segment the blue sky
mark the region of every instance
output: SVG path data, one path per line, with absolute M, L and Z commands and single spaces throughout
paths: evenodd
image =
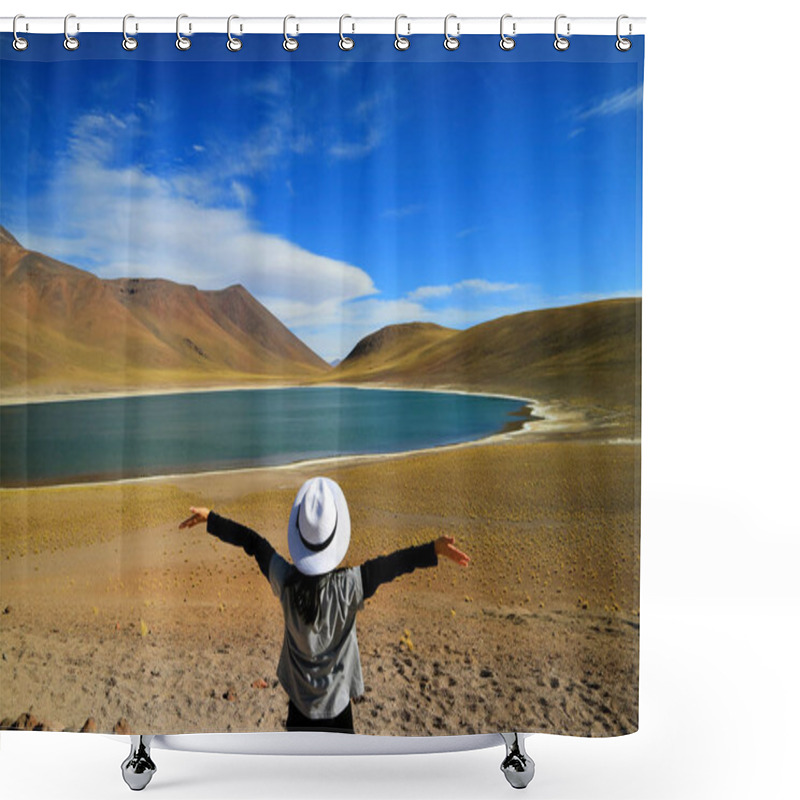
M 516 311 L 640 293 L 640 71 L 631 63 L 349 61 L 337 56 L 330 61 L 110 61 L 4 62 L 1 77 L 0 221 L 25 245 L 106 277 L 132 276 L 162 277 L 212 290 L 240 282 L 325 359 L 343 357 L 362 336 L 390 323 L 424 320 L 461 328 Z

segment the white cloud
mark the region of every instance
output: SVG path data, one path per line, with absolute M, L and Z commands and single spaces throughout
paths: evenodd
M 453 285 L 440 285 L 436 286 L 421 286 L 407 294 L 408 299 L 420 301 L 442 297 L 452 294 L 453 290 Z
M 476 295 L 480 295 L 514 291 L 522 288 L 521 284 L 516 284 L 500 282 L 491 282 L 484 279 L 466 279 L 456 283 L 446 285 L 424 286 L 419 287 L 407 295 L 408 299 L 416 301 L 445 297 L 458 292 L 466 292 Z
M 484 279 L 467 279 L 455 284 L 455 287 L 466 289 L 478 294 L 483 294 L 513 291 L 522 288 L 520 284 L 497 282 L 491 282 Z
M 309 251 L 281 237 L 254 230 L 243 208 L 210 205 L 217 193 L 204 183 L 202 174 L 170 180 L 151 174 L 137 166 L 115 166 L 111 151 L 103 145 L 109 132 L 125 125 L 125 121 L 110 115 L 84 115 L 74 124 L 67 156 L 56 164 L 46 197 L 57 229 L 64 232 L 64 238 L 56 239 L 46 235 L 29 238 L 28 246 L 69 262 L 93 262 L 100 277 L 161 277 L 207 289 L 217 289 L 239 282 L 255 295 L 308 303 L 342 303 L 378 292 L 369 274 L 361 268 Z M 229 187 L 242 204 L 250 199 L 244 186 L 235 182 Z
M 350 160 L 360 158 L 367 155 L 380 145 L 383 139 L 382 129 L 377 124 L 371 124 L 368 128 L 363 138 L 359 141 L 344 142 L 340 141 L 330 145 L 327 152 L 335 158 Z
M 575 115 L 577 120 L 583 121 L 596 116 L 608 116 L 632 109 L 642 103 L 643 95 L 643 87 L 640 85 L 635 87 L 631 87 L 616 94 L 601 100 L 591 107 L 577 111 Z
M 252 203 L 254 199 L 253 194 L 250 189 L 238 181 L 235 180 L 231 182 L 231 190 L 241 206 L 246 207 Z

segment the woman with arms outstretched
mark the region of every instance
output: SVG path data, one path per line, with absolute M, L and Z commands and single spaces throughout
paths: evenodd
M 277 672 L 278 679 L 290 698 L 286 727 L 288 731 L 309 730 L 354 733 L 351 698 L 360 696 L 364 689 L 355 623 L 356 613 L 381 585 L 417 568 L 437 566 L 440 555 L 465 568 L 470 558 L 454 546 L 454 538 L 444 536 L 423 545 L 409 547 L 368 561 L 358 567 L 338 568 L 348 549 L 351 529 L 349 511 L 341 487 L 332 479 L 317 477 L 305 482 L 295 498 L 288 525 L 288 543 L 292 564 L 283 559 L 263 537 L 250 529 L 202 507 L 191 507 L 192 515 L 178 526 L 184 529 L 206 521 L 208 532 L 229 543 L 243 547 L 247 554 L 254 557 L 281 603 L 285 622 L 284 639 Z

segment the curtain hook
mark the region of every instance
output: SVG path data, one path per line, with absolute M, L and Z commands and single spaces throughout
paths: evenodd
M 345 14 L 340 17 L 339 24 L 339 36 L 340 34 L 339 47 L 344 51 L 348 51 L 354 48 L 354 39 L 343 36 L 343 23 L 345 19 L 352 19 L 351 15 Z M 353 30 L 354 32 L 354 24 L 351 23 Z
M 63 45 L 65 49 L 72 51 L 76 50 L 79 46 L 79 42 L 77 38 L 70 36 L 68 30 L 68 23 L 70 18 L 76 18 L 76 14 L 67 14 L 64 21 L 64 40 Z M 79 24 L 76 29 L 79 30 Z
M 127 23 L 128 19 L 135 18 L 131 13 L 124 16 L 122 24 L 122 31 L 123 35 L 122 46 L 126 51 L 132 51 L 136 49 L 138 45 L 138 39 L 127 36 Z
M 181 36 L 180 25 L 181 19 L 188 18 L 188 14 L 179 14 L 176 20 L 176 48 L 182 51 L 188 50 L 191 46 L 191 41 L 189 38 Z
M 564 51 L 568 49 L 570 45 L 569 40 L 560 36 L 558 30 L 558 24 L 560 19 L 566 19 L 568 15 L 560 14 L 555 17 L 554 30 L 555 35 L 554 48 L 560 51 Z M 567 37 L 570 33 L 570 24 L 568 21 L 567 26 Z
M 226 45 L 230 52 L 238 52 L 242 47 L 242 40 L 231 35 L 231 21 L 240 18 L 236 15 L 232 15 L 228 17 L 227 30 L 228 40 Z
M 407 15 L 398 15 L 395 20 L 395 41 L 394 46 L 399 51 L 403 51 L 408 49 L 410 45 L 410 41 L 408 38 L 399 36 L 399 19 L 407 19 Z M 407 37 L 410 34 L 410 23 L 407 23 L 408 31 Z
M 451 36 L 448 32 L 448 23 L 451 18 L 457 18 L 457 14 L 449 14 L 445 17 L 444 26 L 444 34 L 445 32 L 444 47 L 448 50 L 453 51 L 459 48 L 460 42 L 458 38 L 457 38 L 460 25 L 457 22 L 457 33 L 455 37 Z
M 512 18 L 512 14 L 505 14 L 501 17 L 500 24 L 500 48 L 506 51 L 514 49 L 516 43 L 514 38 L 505 35 L 504 30 L 504 23 L 507 18 Z M 512 26 L 512 30 L 515 34 L 515 22 Z
M 283 47 L 286 51 L 291 52 L 297 49 L 299 45 L 298 39 L 289 36 L 287 30 L 288 21 L 291 19 L 295 19 L 297 18 L 291 15 L 287 15 L 284 19 L 283 31 L 284 35 Z
M 620 24 L 621 20 L 630 18 L 626 15 L 621 15 L 617 18 L 616 29 L 617 40 L 615 44 L 616 48 L 621 52 L 627 52 L 632 46 L 632 42 L 626 38 L 620 36 Z M 629 36 L 633 27 L 629 23 Z
M 17 31 L 17 20 L 26 18 L 24 15 L 19 14 L 14 17 L 12 25 L 13 39 L 12 45 L 16 51 L 24 51 L 28 46 L 29 42 L 24 38 L 18 36 Z

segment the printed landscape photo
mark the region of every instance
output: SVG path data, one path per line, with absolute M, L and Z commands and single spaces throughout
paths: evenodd
M 106 82 L 89 81 L 92 62 L 74 63 L 89 88 L 24 128 L 3 122 L 0 215 L 0 728 L 132 733 L 284 731 L 287 697 L 275 676 L 284 634 L 283 612 L 256 560 L 198 527 L 178 529 L 193 507 L 207 507 L 258 532 L 288 561 L 287 524 L 295 494 L 308 478 L 323 474 L 341 485 L 353 521 L 345 567 L 447 535 L 471 558 L 465 569 L 443 559 L 382 585 L 356 617 L 365 693 L 353 700 L 356 734 L 447 735 L 516 730 L 594 736 L 627 734 L 638 727 L 639 533 L 641 352 L 640 155 L 641 77 L 636 67 L 605 72 L 577 63 L 566 82 L 546 63 L 518 63 L 503 83 L 490 80 L 494 64 L 411 63 L 396 73 L 386 63 L 171 63 L 110 61 Z M 58 65 L 42 62 L 0 72 L 3 91 L 43 97 Z M 207 86 L 206 107 L 198 112 L 185 97 L 166 109 L 158 83 L 181 78 Z M 500 183 L 491 176 L 500 147 L 519 170 Z M 530 90 L 530 103 L 513 105 L 510 95 L 560 79 L 559 91 Z M 500 126 L 486 123 L 496 105 L 509 108 Z M 557 186 L 546 178 L 553 162 L 564 165 Z

